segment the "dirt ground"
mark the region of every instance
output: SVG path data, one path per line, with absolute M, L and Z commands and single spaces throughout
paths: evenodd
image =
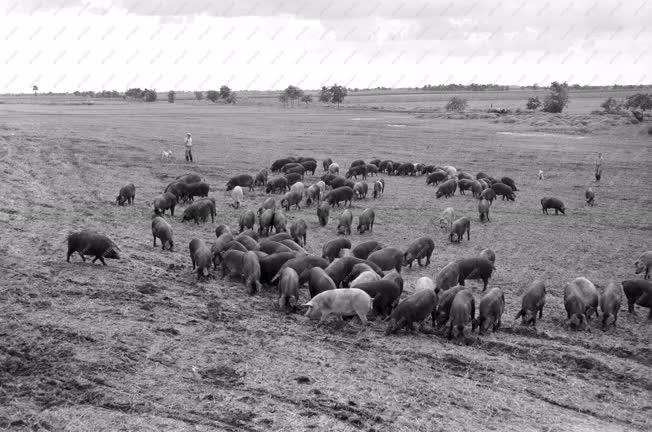
M 443 431 L 452 430 L 577 431 L 651 430 L 652 360 L 647 309 L 634 316 L 622 308 L 617 327 L 603 333 L 595 320 L 590 332 L 571 332 L 566 328 L 562 297 L 564 283 L 585 275 L 601 289 L 609 282 L 635 278 L 633 263 L 640 253 L 651 249 L 652 140 L 642 125 L 621 126 L 582 136 L 534 132 L 526 126 L 475 120 L 428 119 L 405 114 L 241 106 L 172 105 L 165 103 L 91 106 L 0 105 L 0 195 L 0 430 L 232 430 Z M 450 343 L 427 324 L 425 332 L 384 337 L 385 324 L 377 321 L 364 328 L 357 321 L 320 326 L 298 313 L 279 312 L 272 287 L 251 298 L 238 280 L 211 279 L 197 283 L 188 255 L 188 243 L 193 236 L 212 242 L 216 224 L 181 224 L 181 210 L 171 219 L 177 247 L 174 253 L 151 247 L 151 202 L 174 176 L 196 171 L 209 182 L 218 205 L 218 222 L 236 226 L 238 215 L 247 208 L 257 209 L 265 194 L 260 188 L 246 195 L 244 209 L 231 209 L 224 183 L 233 174 L 252 173 L 287 155 L 331 157 L 345 167 L 355 159 L 378 158 L 453 165 L 468 172 L 513 177 L 520 189 L 515 202 L 497 201 L 491 208 L 491 223 L 479 223 L 476 202 L 469 195 L 439 200 L 422 177 L 388 177 L 384 198 L 353 202 L 354 218 L 366 207 L 374 207 L 377 217 L 373 234 L 351 235 L 353 244 L 373 238 L 400 248 L 419 236 L 431 235 L 437 244 L 430 267 L 403 269 L 407 296 L 420 276 L 433 276 L 452 259 L 472 256 L 488 246 L 497 253 L 496 271 L 488 286 L 503 288 L 507 301 L 502 327 L 497 333 Z M 94 265 L 75 256 L 66 264 L 66 234 L 83 228 L 96 229 L 110 236 L 122 249 L 122 259 Z M 523 291 L 536 277 L 545 281 L 548 291 L 546 310 L 536 329 L 513 322 Z M 472 219 L 471 240 L 454 245 L 432 221 L 448 205 Z M 337 210 L 326 228 L 318 227 L 315 206 L 289 212 L 289 219 L 304 218 L 309 226 L 307 250 L 320 255 L 322 243 L 335 236 Z M 544 196 L 559 196 L 569 209 L 566 216 L 542 216 L 539 201 Z M 136 204 L 124 207 L 114 205 L 119 187 L 132 181 L 137 187 Z M 182 161 L 184 132 L 193 132 L 197 163 Z M 593 182 L 593 161 L 600 150 L 605 156 L 603 180 Z M 596 191 L 596 207 L 585 207 L 583 197 L 588 185 Z M 162 164 L 160 152 L 172 148 L 176 160 Z M 470 282 L 478 302 L 482 286 L 475 281 Z M 547 174 L 544 182 L 536 179 L 539 168 Z

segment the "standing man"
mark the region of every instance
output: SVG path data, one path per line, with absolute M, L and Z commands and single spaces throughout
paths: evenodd
M 598 155 L 596 162 L 595 171 L 595 175 L 596 181 L 600 181 L 602 173 L 602 168 L 603 156 L 601 152 Z
M 188 161 L 193 162 L 192 151 L 192 140 L 191 133 L 187 132 L 186 134 L 185 143 L 185 155 L 186 161 Z

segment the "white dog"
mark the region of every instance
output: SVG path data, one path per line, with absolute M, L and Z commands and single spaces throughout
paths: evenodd
M 539 180 L 543 180 L 544 178 L 544 172 L 541 170 L 539 170 L 538 175 Z
M 163 150 L 161 154 L 161 160 L 165 162 L 169 162 L 173 159 L 172 158 L 173 155 L 171 150 Z

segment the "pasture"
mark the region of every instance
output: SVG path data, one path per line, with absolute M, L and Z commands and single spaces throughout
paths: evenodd
M 13 104 L 1 105 L 0 257 L 0 428 L 22 430 L 262 430 L 415 431 L 464 430 L 650 430 L 652 359 L 647 309 L 630 316 L 624 299 L 617 326 L 603 333 L 594 319 L 590 331 L 569 331 L 562 300 L 564 283 L 584 275 L 602 289 L 609 282 L 636 278 L 632 262 L 651 245 L 652 164 L 651 139 L 642 125 L 620 125 L 583 135 L 540 133 L 523 124 L 417 117 L 411 114 L 359 110 L 290 109 L 253 105 L 225 106 L 157 103 L 80 106 Z M 233 174 L 253 174 L 288 155 L 334 158 L 344 170 L 352 160 L 378 158 L 454 166 L 466 172 L 512 177 L 520 189 L 515 202 L 494 201 L 490 223 L 478 222 L 477 201 L 469 195 L 435 199 L 435 188 L 425 185 L 425 177 L 387 177 L 384 198 L 353 201 L 354 224 L 366 206 L 376 209 L 374 232 L 349 236 L 354 244 L 371 238 L 401 248 L 424 234 L 436 240 L 431 266 L 403 269 L 406 296 L 420 276 L 433 276 L 451 260 L 473 256 L 488 246 L 496 252 L 496 271 L 488 286 L 502 288 L 507 296 L 502 328 L 496 333 L 449 343 L 439 330 L 384 336 L 385 323 L 374 321 L 364 330 L 358 321 L 317 326 L 301 314 L 280 312 L 272 287 L 250 298 L 240 281 L 216 277 L 198 283 L 188 255 L 188 243 L 193 236 L 213 242 L 215 226 L 221 222 L 236 228 L 238 216 L 246 209 L 257 210 L 266 193 L 258 187 L 238 210 L 231 208 L 224 184 Z M 172 219 L 175 252 L 153 248 L 150 227 L 153 200 L 174 177 L 188 172 L 199 173 L 210 185 L 218 206 L 216 224 L 181 223 L 181 208 Z M 93 265 L 75 256 L 66 264 L 66 234 L 86 227 L 110 236 L 122 249 L 122 260 Z M 524 290 L 536 278 L 544 280 L 548 291 L 546 308 L 535 329 L 512 321 Z M 315 206 L 287 212 L 289 221 L 303 217 L 308 223 L 307 251 L 320 255 L 323 242 L 336 237 L 337 208 L 326 228 L 318 227 Z M 471 219 L 471 239 L 453 245 L 433 221 L 448 206 Z M 543 196 L 561 197 L 568 209 L 565 216 L 543 215 L 539 201 Z M 137 188 L 134 206 L 117 207 L 114 200 L 121 186 L 132 181 Z M 183 162 L 184 132 L 193 132 L 195 164 Z M 604 154 L 603 181 L 593 182 L 593 164 L 597 151 Z M 596 207 L 585 207 L 584 190 L 591 185 L 596 193 Z M 172 148 L 174 162 L 161 163 L 160 152 Z M 469 281 L 478 303 L 482 284 Z M 321 174 L 321 166 L 304 181 L 312 184 Z M 546 180 L 537 180 L 538 169 L 545 171 Z M 301 301 L 310 298 L 304 288 Z

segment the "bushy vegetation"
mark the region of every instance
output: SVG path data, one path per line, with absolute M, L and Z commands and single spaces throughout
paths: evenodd
M 644 111 L 648 110 L 652 110 L 652 94 L 637 93 L 631 96 L 627 97 L 623 105 L 624 108 L 632 110 L 636 110 L 636 109 Z
M 145 102 L 155 102 L 157 99 L 157 94 L 155 89 L 148 89 L 146 88 L 142 90 L 139 88 L 129 88 L 125 93 L 125 97 L 127 98 L 143 100 Z
M 279 96 L 279 101 L 282 103 L 284 107 L 291 107 L 297 105 L 299 100 L 301 100 L 304 96 L 304 91 L 297 86 L 289 85 Z
M 614 113 L 620 111 L 622 107 L 622 105 L 618 100 L 613 97 L 610 97 L 607 99 L 600 105 L 606 113 Z
M 534 97 L 530 97 L 527 102 L 525 107 L 529 110 L 534 110 L 538 109 L 541 105 L 542 104 L 541 100 L 537 97 L 536 96 Z
M 554 81 L 556 82 L 551 83 L 550 89 L 551 93 L 544 98 L 542 110 L 546 112 L 553 113 L 561 113 L 568 103 L 569 95 L 568 86 L 567 82 L 561 83 Z
M 319 101 L 323 103 L 336 103 L 339 110 L 339 105 L 343 102 L 348 93 L 347 88 L 339 85 L 335 84 L 330 87 L 322 86 L 321 93 L 320 91 Z
M 203 100 L 204 96 L 203 92 L 201 91 L 194 91 L 194 95 L 196 100 L 199 101 Z
M 206 99 L 210 100 L 211 102 L 216 103 L 221 100 L 229 104 L 237 104 L 237 97 L 236 93 L 231 90 L 227 85 L 222 85 L 219 91 L 214 90 L 210 90 L 206 92 Z M 195 92 L 195 97 L 199 100 L 197 93 L 201 92 Z
M 467 100 L 463 98 L 456 96 L 452 96 L 454 97 L 451 97 L 446 105 L 446 110 L 449 111 L 464 111 L 466 108 L 468 104 Z
M 73 92 L 73 96 L 79 96 L 95 98 L 118 98 L 122 96 L 118 91 L 114 90 L 108 91 L 109 90 L 104 90 L 100 92 L 88 91 L 77 91 Z
M 169 103 L 174 103 L 176 98 L 176 94 L 174 90 L 170 90 L 167 95 L 168 104 Z

